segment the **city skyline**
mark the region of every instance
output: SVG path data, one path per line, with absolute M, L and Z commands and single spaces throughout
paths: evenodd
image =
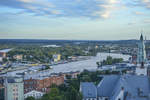
M 0 11 L 1 9 L 0 16 L 1 14 L 0 22 L 1 20 L 0 27 L 0 39 L 50 39 L 83 40 L 119 40 L 138 39 L 141 33 L 141 30 L 143 30 L 143 34 L 149 39 L 150 35 L 150 27 L 149 29 L 150 23 L 150 0 L 104 0 L 106 1 L 100 0 L 60 0 L 62 1 L 56 0 L 4 0 L 0 2 Z

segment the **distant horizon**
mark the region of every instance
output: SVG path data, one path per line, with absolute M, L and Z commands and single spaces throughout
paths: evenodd
M 108 38 L 102 39 L 83 39 L 85 38 L 82 39 L 78 38 L 80 39 L 74 38 L 70 39 L 72 38 L 68 39 L 70 38 L 45 38 L 43 35 L 43 38 L 39 38 L 35 37 L 33 38 L 29 37 L 31 38 L 27 37 L 22 37 L 22 38 L 19 36 L 17 36 L 18 38 L 13 37 L 9 38 L 1 38 L 0 36 L 1 41 L 3 39 L 25 39 L 29 40 L 27 39 L 31 40 L 29 39 L 34 40 L 86 40 L 97 41 L 101 40 L 99 41 L 112 41 L 125 40 L 139 40 L 142 33 L 144 37 L 144 40 L 146 38 L 148 40 L 150 40 L 150 39 L 147 35 L 147 33 L 145 36 L 145 32 L 143 33 L 144 32 L 140 33 L 140 32 L 135 36 L 137 37 L 131 38 L 133 37 L 125 38 L 122 37 L 122 39 L 118 38 L 120 39 L 115 38 L 117 39 L 108 39 L 110 38 L 106 39 Z M 106 37 L 108 36 L 103 36 Z M 0 35 L 1 35 L 1 34 L 0 33 Z M 9 35 L 9 37 L 10 37 L 10 36 Z M 41 35 L 41 37 L 42 37 L 42 36 Z M 64 36 L 63 35 L 63 37 L 64 37 Z M 117 37 L 117 36 L 116 35 L 116 37 Z
M 20 38 L 16 39 L 18 38 L 14 39 L 8 38 L 9 39 L 5 38 L 7 39 L 0 39 L 1 40 L 48 40 L 52 41 L 50 40 L 55 41 L 131 41 L 129 40 L 133 41 L 131 40 L 136 41 L 140 39 L 126 39 L 122 40 L 124 39 L 120 40 L 88 40 L 82 39 L 84 40 L 72 39 L 18 39 Z M 147 41 L 149 41 L 148 39 Z

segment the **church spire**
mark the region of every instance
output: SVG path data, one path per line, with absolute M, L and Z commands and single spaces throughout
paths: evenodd
M 137 58 L 137 66 L 135 72 L 137 75 L 147 75 L 147 64 L 146 66 L 147 61 L 146 56 L 145 43 L 142 32 L 140 38 L 140 39 L 138 43 L 138 47 Z
M 141 64 L 141 67 L 144 67 L 144 64 L 146 60 L 146 53 L 145 48 L 145 44 L 142 32 L 141 33 L 140 40 L 138 44 L 138 48 L 137 61 L 138 64 Z
M 143 38 L 143 34 L 141 32 L 140 40 L 143 41 L 144 39 Z

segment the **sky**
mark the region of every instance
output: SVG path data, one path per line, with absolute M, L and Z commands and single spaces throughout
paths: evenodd
M 142 30 L 144 36 L 150 39 L 150 0 L 0 0 L 0 39 L 50 39 L 83 40 L 120 40 L 135 39 L 139 39 Z

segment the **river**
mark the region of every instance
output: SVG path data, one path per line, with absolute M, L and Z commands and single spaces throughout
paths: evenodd
M 128 55 L 119 54 L 109 53 L 98 53 L 97 56 L 91 57 L 90 59 L 86 60 L 79 61 L 73 62 L 71 62 L 63 64 L 54 65 L 52 66 L 53 68 L 49 70 L 37 72 L 32 73 L 28 73 L 23 77 L 26 79 L 30 79 L 31 77 L 34 78 L 39 78 L 43 76 L 48 76 L 53 73 L 64 73 L 68 72 L 83 71 L 84 69 L 91 70 L 96 70 L 97 66 L 96 63 L 97 61 L 101 61 L 107 58 L 107 56 L 112 56 L 114 58 L 123 58 L 125 62 L 126 61 L 128 60 L 130 56 Z M 8 76 L 19 76 L 15 74 L 19 72 L 21 73 L 25 71 L 27 71 L 27 69 L 24 70 L 20 70 L 11 72 L 7 72 L 9 73 L 3 75 L 3 76 L 7 75 Z
M 109 55 L 113 57 L 114 58 L 123 58 L 125 62 L 126 61 L 128 60 L 130 56 L 128 55 L 119 54 L 109 53 L 98 53 L 97 56 L 93 57 L 89 58 L 91 59 L 74 62 L 71 62 L 69 63 L 56 65 L 52 66 L 53 68 L 51 71 L 55 73 L 64 72 L 79 71 L 81 71 L 85 69 L 92 70 L 96 69 L 97 67 L 96 63 L 97 61 L 101 61 L 107 58 L 108 55 L 109 57 Z

